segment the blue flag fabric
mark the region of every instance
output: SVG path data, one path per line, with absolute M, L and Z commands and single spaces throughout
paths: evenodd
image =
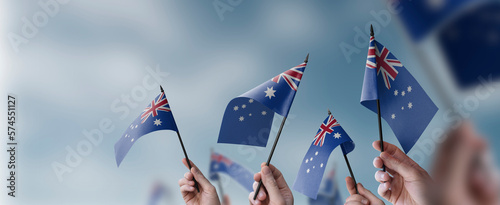
M 166 198 L 167 192 L 166 188 L 161 184 L 157 183 L 158 184 L 155 184 L 149 199 L 148 204 L 149 205 L 156 205 L 160 204 L 160 200 L 163 198 L 161 197 Z
M 309 198 L 309 205 L 342 205 L 344 204 L 344 200 L 341 195 L 337 184 L 335 180 L 335 172 L 336 171 L 332 170 L 326 179 L 323 180 L 323 187 L 318 194 L 316 199 L 313 199 Z
M 253 173 L 244 167 L 222 155 L 217 153 L 211 153 L 211 159 L 209 172 L 209 176 L 211 180 L 220 180 L 218 173 L 224 173 L 230 176 L 246 189 L 249 191 L 253 191 L 253 183 L 254 181 L 253 177 Z
M 353 151 L 348 149 L 353 145 L 351 138 L 348 135 L 333 116 L 334 115 L 329 115 L 321 125 L 310 147 L 303 160 L 297 176 L 293 186 L 293 189 L 313 199 L 317 199 L 317 196 L 322 178 L 331 152 L 339 145 L 347 142 L 347 147 L 346 151 Z
M 131 124 L 126 130 L 125 132 L 115 145 L 115 155 L 117 166 L 119 166 L 126 155 L 134 143 L 142 136 L 155 131 L 162 130 L 169 130 L 178 131 L 177 127 L 167 100 L 164 92 L 163 92 L 154 99 L 146 108 Z
M 393 54 L 381 44 L 371 37 L 370 42 L 361 97 L 361 104 L 377 114 L 377 98 L 380 102 L 381 116 L 390 126 L 404 150 L 407 154 L 419 138 L 436 113 L 438 109 L 417 81 Z
M 287 116 L 305 69 L 307 63 L 303 63 L 288 70 L 234 99 L 230 101 L 225 111 L 218 140 L 218 143 L 225 143 L 249 145 L 266 147 L 271 128 L 274 112 L 285 117 Z
M 455 17 L 457 12 L 464 11 L 464 7 L 470 6 L 472 4 L 478 4 L 479 1 L 486 2 L 485 0 L 455 0 L 435 1 L 435 4 L 430 1 L 399 0 L 396 5 L 399 9 L 403 8 L 402 12 L 398 12 L 398 14 L 403 23 L 403 25 L 414 41 L 419 41 L 426 37 L 426 35 L 437 29 L 441 23 L 446 22 L 451 17 Z

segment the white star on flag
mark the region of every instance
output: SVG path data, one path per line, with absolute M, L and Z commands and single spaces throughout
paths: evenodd
M 398 94 L 398 90 L 395 90 L 394 93 L 395 96 L 399 95 Z
M 410 86 L 408 86 L 407 89 L 408 92 L 411 92 L 412 91 L 412 87 Z
M 268 86 L 266 91 L 263 91 L 266 93 L 265 97 L 269 97 L 270 100 L 272 97 L 276 97 L 274 93 L 277 91 L 272 89 L 274 88 L 273 87 L 269 88 Z
M 160 119 L 156 119 L 154 122 L 154 125 L 158 126 L 161 125 L 162 121 Z
M 405 96 L 406 92 L 405 94 L 405 91 L 402 91 L 401 95 L 404 96 Z
M 266 111 L 262 111 L 261 113 L 262 115 L 266 115 L 268 113 Z
M 240 122 L 244 121 L 244 117 L 242 116 L 240 116 L 239 119 Z
M 408 104 L 408 108 L 410 109 L 414 106 L 413 105 L 410 101 Z
M 394 115 L 393 113 L 391 116 L 392 119 L 395 119 L 396 117 L 395 113 Z
M 341 134 L 337 132 L 337 133 L 334 134 L 334 138 L 337 139 L 339 139 L 341 136 Z
M 253 103 L 254 100 L 253 99 L 249 99 L 249 103 Z
M 235 111 L 236 111 L 240 108 L 237 106 L 236 106 L 232 109 Z

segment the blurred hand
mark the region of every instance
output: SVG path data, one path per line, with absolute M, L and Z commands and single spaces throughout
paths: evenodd
M 360 183 L 357 184 L 357 189 L 358 187 L 359 194 L 357 194 L 354 181 L 351 177 L 346 177 L 346 186 L 350 194 L 350 195 L 346 200 L 346 201 L 345 205 L 384 205 L 385 203 L 368 190 L 364 188 L 364 186 Z
M 223 201 L 222 205 L 231 205 L 231 202 L 229 196 L 225 194 L 223 197 Z
M 253 183 L 254 192 L 249 193 L 249 198 L 250 204 L 257 205 L 293 205 L 294 201 L 292 193 L 285 180 L 281 172 L 277 168 L 272 165 L 266 166 L 266 164 L 262 162 L 261 167 L 261 172 L 254 174 L 254 180 L 257 181 Z M 255 190 L 258 186 L 258 182 L 262 179 L 263 184 L 260 189 L 256 200 L 253 200 Z
M 429 186 L 433 182 L 428 173 L 396 146 L 390 143 L 384 142 L 384 152 L 374 159 L 373 164 L 376 168 L 381 168 L 385 165 L 387 172 L 377 171 L 375 175 L 375 178 L 380 184 L 378 188 L 378 194 L 393 204 L 403 204 L 408 205 L 415 204 L 428 204 L 428 196 L 427 190 Z M 376 150 L 380 151 L 380 141 L 375 141 L 372 145 Z
M 183 178 L 180 179 L 178 183 L 179 183 L 181 193 L 184 200 L 187 205 L 220 205 L 220 203 L 215 187 L 206 179 L 202 173 L 192 161 L 190 161 L 192 166 L 190 172 L 185 173 Z M 197 179 L 199 189 L 200 191 L 198 192 L 195 187 L 195 183 L 193 179 Z M 189 167 L 185 158 L 182 161 L 186 167 Z
M 487 142 L 484 137 L 477 133 L 472 123 L 468 121 L 464 121 L 458 126 L 447 133 L 447 138 L 440 146 L 437 152 L 432 174 L 436 182 L 436 186 L 433 187 L 433 200 L 438 204 L 496 205 L 500 204 L 499 194 L 500 192 L 500 186 L 497 174 L 498 170 L 495 166 L 491 156 L 491 152 Z

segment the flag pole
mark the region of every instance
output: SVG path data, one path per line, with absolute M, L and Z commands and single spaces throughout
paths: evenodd
M 357 183 L 352 170 L 350 163 L 347 157 L 347 154 L 343 154 L 345 161 L 349 171 L 350 175 L 353 180 L 355 184 L 356 193 L 359 194 L 357 186 Z M 328 114 L 329 116 L 332 115 L 330 110 L 328 108 Z
M 217 183 L 222 199 L 221 201 L 223 202 L 222 205 L 226 205 L 226 201 L 225 201 L 223 188 L 221 183 L 220 176 L 218 172 L 214 172 L 214 173 L 217 177 Z M 211 156 L 214 153 L 213 148 L 211 148 Z
M 380 102 L 380 101 L 377 97 L 377 108 L 378 120 L 379 134 L 379 138 L 380 142 L 381 152 L 384 152 L 383 137 L 382 124 L 381 117 Z M 374 34 L 373 27 L 371 24 L 370 31 L 370 36 L 373 37 L 374 37 Z M 385 165 L 384 164 L 382 168 L 385 173 L 386 170 Z
M 223 202 L 222 205 L 226 205 L 226 201 L 225 200 L 223 188 L 221 183 L 220 176 L 217 172 L 216 174 L 218 179 L 217 182 L 219 189 L 222 199 L 221 201 Z
M 283 128 L 285 124 L 285 122 L 287 118 L 288 117 L 284 116 L 281 124 L 276 137 L 272 148 L 270 153 L 268 157 L 268 159 L 266 163 L 266 166 L 269 166 L 271 160 L 276 147 L 278 142 Z M 253 199 L 255 200 L 259 192 L 260 188 L 262 185 L 262 179 L 261 179 L 255 191 L 255 193 Z M 307 54 L 306 58 L 304 61 L 304 63 L 306 63 L 308 62 L 309 54 Z
M 347 157 L 347 154 L 344 154 L 344 158 L 346 163 L 351 176 L 355 184 L 355 189 L 357 194 L 359 194 L 357 186 L 357 183 L 352 170 L 351 166 Z
M 191 172 L 192 164 L 191 166 L 191 161 L 189 159 L 184 145 L 179 131 L 177 129 L 176 131 L 177 135 L 181 146 L 185 157 L 186 158 L 189 169 Z M 198 185 L 198 183 L 194 177 L 193 178 L 193 179 L 195 183 L 196 190 L 199 192 L 200 191 Z M 162 87 L 160 84 L 160 89 L 163 94 L 165 95 Z M 173 116 L 173 113 L 172 114 Z

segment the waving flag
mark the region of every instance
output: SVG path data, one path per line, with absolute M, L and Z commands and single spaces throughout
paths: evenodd
M 252 186 L 254 181 L 253 177 L 253 173 L 244 167 L 236 163 L 222 155 L 214 152 L 211 154 L 211 158 L 209 174 L 211 180 L 219 180 L 219 176 L 218 173 L 224 173 L 230 176 L 239 183 L 246 189 L 250 191 L 254 190 Z
M 157 96 L 137 118 L 132 123 L 126 130 L 125 132 L 115 145 L 115 155 L 117 166 L 119 166 L 126 155 L 134 143 L 142 136 L 155 131 L 162 130 L 169 130 L 178 131 L 176 124 L 171 111 L 167 100 L 163 92 Z
M 377 98 L 380 102 L 381 117 L 389 124 L 399 141 L 406 154 L 414 145 L 434 116 L 438 109 L 416 80 L 394 55 L 385 47 L 376 41 L 372 35 L 370 42 L 361 97 L 361 104 L 377 114 Z
M 353 143 L 351 139 L 332 115 L 329 115 L 321 125 L 311 144 L 309 149 L 304 158 L 293 186 L 293 189 L 311 198 L 316 199 L 319 190 L 320 184 L 324 174 L 326 165 L 330 155 L 335 148 L 339 145 L 346 144 L 346 154 L 354 149 Z
M 332 169 L 327 178 L 323 180 L 323 187 L 320 191 L 317 196 L 317 199 L 309 199 L 309 205 L 342 205 L 344 204 L 344 200 L 341 195 L 336 182 L 335 177 L 335 171 L 333 170 Z
M 265 147 L 267 143 L 271 128 L 274 115 L 276 113 L 285 117 L 287 116 L 305 69 L 307 60 L 307 57 L 305 62 L 284 72 L 238 97 L 230 101 L 225 111 L 218 140 L 218 143 L 225 143 L 251 145 Z

